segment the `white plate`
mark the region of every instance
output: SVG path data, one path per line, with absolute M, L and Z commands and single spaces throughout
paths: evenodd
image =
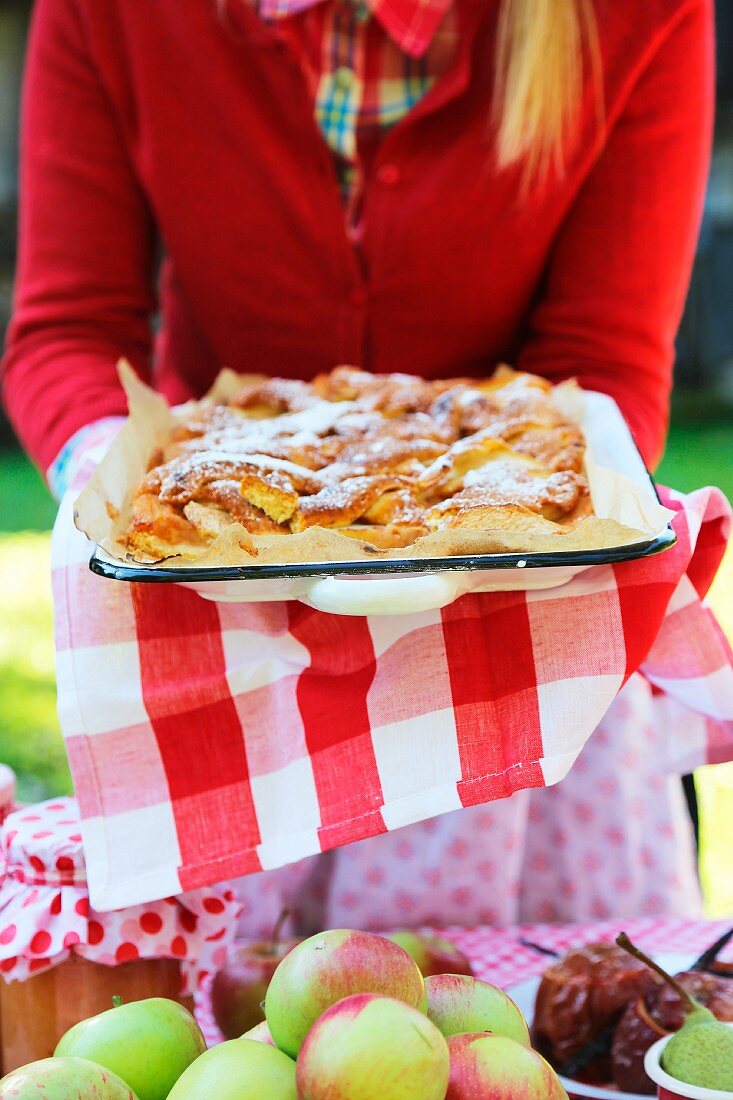
M 625 1092 L 616 1089 L 599 1087 L 574 1081 L 560 1076 L 560 1081 L 570 1096 L 587 1100 L 654 1100 L 649 1094 L 645 1095 Z M 533 1021 L 536 996 L 542 976 L 538 975 L 505 991 L 515 1002 L 523 1013 L 531 1029 Z M 659 954 L 654 957 L 664 969 L 673 974 L 685 970 L 695 961 L 696 957 L 688 954 Z

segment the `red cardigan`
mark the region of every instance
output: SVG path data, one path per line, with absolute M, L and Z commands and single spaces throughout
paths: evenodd
M 312 115 L 300 69 L 276 33 L 242 0 L 229 0 L 228 19 L 214 0 L 37 0 L 27 64 L 22 143 L 22 196 L 16 308 L 4 361 L 5 399 L 12 420 L 29 452 L 45 467 L 71 434 L 90 420 L 126 411 L 114 364 L 124 354 L 175 402 L 205 390 L 221 366 L 304 378 L 342 363 L 435 376 L 486 373 L 500 359 L 557 379 L 572 376 L 617 398 L 649 462 L 659 458 L 666 425 L 674 337 L 684 300 L 703 197 L 712 115 L 711 0 L 597 0 L 605 76 L 605 117 L 601 128 L 590 88 L 586 89 L 581 131 L 564 175 L 522 200 L 519 171 L 496 170 L 490 118 L 493 44 L 498 0 L 458 0 L 464 29 L 456 62 L 421 103 L 382 143 L 366 190 L 363 252 L 358 256 L 346 234 L 333 163 Z M 161 245 L 165 253 L 157 294 L 153 278 Z M 153 342 L 150 319 L 159 307 L 162 321 Z

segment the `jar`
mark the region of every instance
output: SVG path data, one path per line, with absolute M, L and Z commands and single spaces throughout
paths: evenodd
M 119 996 L 124 1003 L 150 997 L 164 997 L 177 1000 L 193 1012 L 193 997 L 182 994 L 181 965 L 178 960 L 154 958 L 128 962 L 113 968 L 89 961 L 73 953 L 64 962 L 43 971 L 26 980 L 0 984 L 0 1045 L 3 1074 L 29 1062 L 52 1056 L 60 1037 L 73 1025 L 84 1019 L 113 1007 L 113 996 Z
M 228 946 L 234 937 L 240 904 L 226 887 L 205 888 L 146 904 L 103 913 L 90 908 L 78 811 L 74 799 L 62 798 L 10 812 L 0 829 L 0 977 L 0 1066 L 4 1074 L 25 1063 L 50 1056 L 62 1034 L 77 1022 L 112 1007 L 113 995 L 126 1002 L 155 996 L 176 999 L 192 1010 L 192 994 L 201 979 L 224 963 Z

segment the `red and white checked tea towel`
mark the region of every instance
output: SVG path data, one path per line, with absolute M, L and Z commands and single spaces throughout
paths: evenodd
M 670 709 L 691 707 L 689 734 L 676 749 L 687 766 L 733 758 L 733 654 L 702 600 L 723 555 L 731 510 L 718 490 L 707 489 L 685 497 L 669 493 L 665 502 L 676 511 L 677 546 L 655 558 L 588 570 L 560 589 L 522 593 L 470 594 L 441 610 L 410 616 L 355 618 L 324 614 L 297 602 L 216 605 L 177 585 L 129 584 L 95 577 L 87 567 L 91 546 L 72 528 L 70 495 L 63 503 L 53 538 L 59 709 L 80 807 L 92 904 L 99 910 L 129 905 L 269 868 L 458 808 L 508 796 L 519 789 L 549 785 L 563 778 L 626 679 L 639 668 L 668 699 Z

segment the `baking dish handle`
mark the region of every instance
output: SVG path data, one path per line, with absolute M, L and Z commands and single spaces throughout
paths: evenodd
M 440 608 L 452 602 L 468 586 L 459 573 L 428 573 L 410 576 L 400 575 L 388 577 L 327 577 L 314 580 L 300 597 L 301 601 L 319 610 L 335 614 L 363 616 L 374 615 L 404 615 Z

